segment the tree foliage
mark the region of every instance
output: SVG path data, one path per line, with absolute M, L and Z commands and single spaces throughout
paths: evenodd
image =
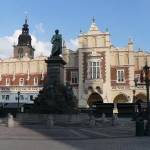
M 68 83 L 65 87 L 65 85 L 58 85 L 52 84 L 54 85 L 47 86 L 43 88 L 44 89 L 40 91 L 38 96 L 34 101 L 34 105 L 32 111 L 36 112 L 37 113 L 52 113 L 61 114 L 72 113 L 76 111 L 77 105 L 77 100 L 73 93 L 72 88 Z

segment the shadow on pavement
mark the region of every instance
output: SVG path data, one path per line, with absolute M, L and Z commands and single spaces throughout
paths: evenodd
M 89 126 L 86 122 L 73 124 L 56 124 L 52 127 L 48 127 L 44 124 L 35 124 L 31 122 L 27 124 L 18 122 L 15 127 L 9 128 L 5 126 L 1 126 L 0 133 L 1 133 L 0 138 L 1 139 L 22 140 L 32 141 L 44 141 L 51 140 L 67 146 L 69 150 L 70 149 L 85 149 L 86 145 L 86 142 L 93 141 L 91 140 L 96 140 L 100 141 L 106 139 L 108 140 L 118 138 L 134 137 L 134 122 L 131 122 L 131 119 L 127 119 L 129 120 L 124 120 L 124 123 L 113 126 L 112 127 L 111 122 L 107 122 L 102 124 L 102 122 L 100 122 L 94 126 Z M 6 123 L 6 118 L 5 121 Z M 87 149 L 89 148 L 88 146 Z

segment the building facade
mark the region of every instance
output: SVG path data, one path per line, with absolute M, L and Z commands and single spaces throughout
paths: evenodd
M 134 44 L 130 38 L 126 46 L 127 47 L 119 48 L 114 46 L 111 42 L 110 38 L 110 34 L 108 31 L 102 32 L 97 26 L 94 19 L 87 33 L 81 33 L 78 37 L 78 49 L 75 51 L 70 50 L 63 44 L 63 58 L 66 62 L 64 76 L 65 83 L 68 82 L 70 83 L 77 98 L 79 107 L 88 107 L 96 102 L 105 103 L 130 103 L 134 102 L 138 100 L 146 101 L 146 91 L 145 86 L 141 86 L 135 87 L 134 79 L 136 78 L 140 84 L 140 74 L 142 69 L 146 62 L 147 62 L 150 67 L 150 53 L 139 50 L 137 52 L 134 48 Z M 42 56 L 34 57 L 34 52 L 35 50 L 32 46 L 32 39 L 29 33 L 29 28 L 26 19 L 23 26 L 21 35 L 18 38 L 18 44 L 14 46 L 13 53 L 13 57 L 11 58 L 0 60 L 0 103 L 18 103 L 18 96 L 20 103 L 33 103 L 33 99 L 38 95 L 39 91 L 43 88 L 43 84 L 46 77 L 47 67 L 45 62 L 46 56 Z M 18 95 L 18 91 L 20 94 Z
M 138 51 L 134 50 L 133 43 L 130 38 L 126 47 L 120 48 L 114 46 L 111 42 L 110 38 L 110 34 L 108 31 L 102 32 L 97 26 L 94 19 L 87 33 L 80 33 L 78 38 L 79 46 L 76 52 L 70 51 L 66 48 L 63 53 L 64 58 L 67 63 L 66 67 L 66 81 L 71 83 L 74 89 L 79 101 L 79 107 L 88 107 L 97 101 L 103 103 L 130 103 L 134 102 L 138 100 L 146 101 L 146 91 L 145 86 L 141 86 L 135 87 L 134 79 L 136 78 L 140 84 L 140 74 L 146 62 L 150 65 L 150 53 L 139 50 Z
M 18 38 L 18 44 L 13 46 L 13 56 L 14 57 L 1 60 L 0 61 L 0 101 L 2 104 L 17 103 L 18 103 L 18 96 L 19 98 L 19 103 L 21 104 L 29 103 L 33 103 L 33 99 L 38 95 L 40 89 L 41 90 L 42 89 L 45 75 L 46 75 L 47 67 L 46 69 L 45 59 L 47 59 L 47 57 L 41 56 L 35 58 L 34 55 L 34 49 L 32 46 L 31 41 L 32 41 L 31 37 L 29 33 L 29 28 L 27 23 L 27 19 L 26 19 L 22 29 L 22 33 L 21 34 Z

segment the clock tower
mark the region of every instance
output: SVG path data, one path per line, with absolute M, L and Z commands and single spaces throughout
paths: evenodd
M 30 35 L 29 34 L 29 26 L 27 22 L 27 18 L 26 18 L 22 28 L 22 33 L 19 35 L 18 40 L 18 44 L 14 46 L 14 58 L 18 58 L 20 59 L 24 57 L 25 56 L 27 56 L 32 59 L 34 58 L 34 49 L 31 44 L 32 39 Z

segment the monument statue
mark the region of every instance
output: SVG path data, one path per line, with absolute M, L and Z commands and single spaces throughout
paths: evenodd
M 72 90 L 72 88 L 68 82 L 65 87 L 64 82 L 64 65 L 66 65 L 66 62 L 60 57 L 59 56 L 62 52 L 62 35 L 58 33 L 60 32 L 57 29 L 51 40 L 52 45 L 52 49 L 51 56 L 47 59 L 45 61 L 47 64 L 47 76 L 46 81 L 44 84 L 44 88 L 40 91 L 38 96 L 34 102 L 33 112 L 42 113 L 48 113 L 52 114 L 53 113 L 58 114 L 62 114 L 71 113 L 77 110 L 77 100 Z
M 54 34 L 51 40 L 52 46 L 51 56 L 59 56 L 62 52 L 62 36 L 63 35 L 59 34 L 59 30 L 55 30 L 55 36 Z

